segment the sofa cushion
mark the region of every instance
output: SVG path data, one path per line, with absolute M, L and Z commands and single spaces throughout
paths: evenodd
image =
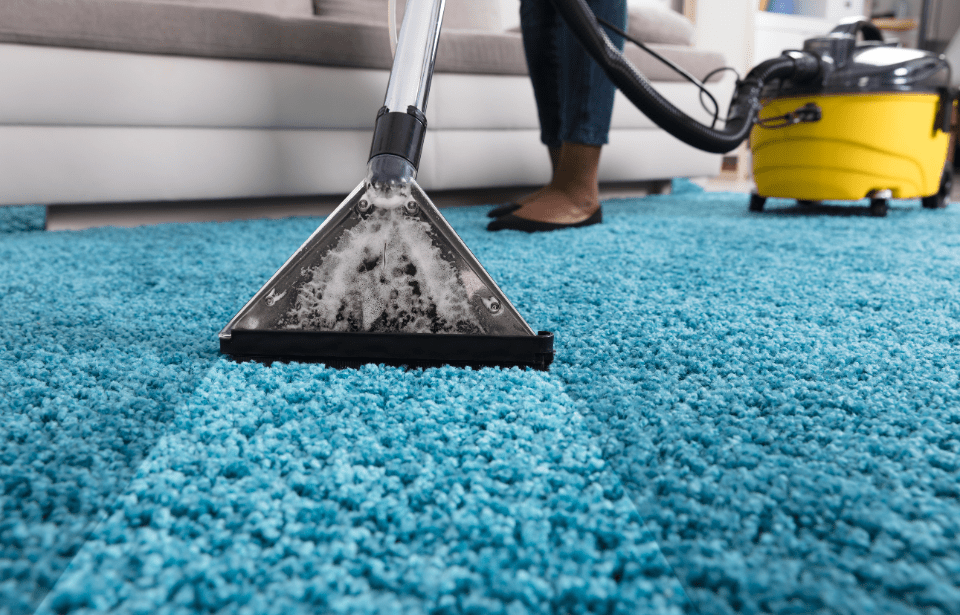
M 445 29 L 474 30 L 493 32 L 502 32 L 499 0 L 448 0 L 445 4 L 443 24 Z M 385 24 L 387 19 L 387 0 L 313 0 L 314 11 L 316 15 L 350 21 L 379 24 Z M 396 0 L 398 28 L 404 14 L 406 0 Z
M 695 32 L 694 26 L 686 17 L 655 0 L 648 0 L 636 5 L 631 5 L 628 14 L 628 34 L 645 43 L 657 43 L 687 45 L 692 45 Z
M 351 68 L 390 69 L 392 64 L 386 27 L 322 17 L 287 17 L 212 7 L 110 0 L 3 0 L 0 4 L 0 42 L 144 53 L 231 59 L 288 62 Z M 437 72 L 524 75 L 527 71 L 520 35 L 444 29 L 441 34 L 436 65 Z M 722 55 L 677 45 L 658 45 L 656 49 L 699 77 L 723 63 Z M 628 46 L 627 57 L 651 80 L 680 81 L 675 73 L 634 46 Z
M 155 2 L 186 5 L 197 5 L 240 10 L 288 16 L 308 16 L 313 14 L 313 9 L 310 0 L 115 0 L 130 2 Z

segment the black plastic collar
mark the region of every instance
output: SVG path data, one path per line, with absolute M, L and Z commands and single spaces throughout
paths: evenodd
M 392 154 L 402 157 L 412 164 L 414 168 L 418 168 L 426 129 L 426 118 L 416 107 L 409 106 L 406 113 L 400 112 L 391 112 L 384 106 L 378 112 L 370 154 L 370 158 L 383 154 Z

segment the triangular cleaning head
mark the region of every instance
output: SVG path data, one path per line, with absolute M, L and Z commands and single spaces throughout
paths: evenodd
M 221 352 L 238 358 L 319 361 L 339 367 L 370 363 L 422 366 L 437 364 L 523 366 L 545 369 L 553 359 L 553 335 L 546 332 L 535 334 L 414 180 L 402 202 L 374 204 L 362 182 L 220 333 Z

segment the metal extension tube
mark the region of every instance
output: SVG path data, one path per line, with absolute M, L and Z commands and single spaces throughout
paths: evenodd
M 378 114 L 368 163 L 367 192 L 376 205 L 387 207 L 398 206 L 409 198 L 411 181 L 416 178 L 426 127 L 425 109 L 433 74 L 444 8 L 446 0 L 408 0 L 384 103 Z

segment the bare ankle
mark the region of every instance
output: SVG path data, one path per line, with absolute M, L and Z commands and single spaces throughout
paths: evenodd
M 551 160 L 552 173 L 555 175 L 557 171 L 560 161 L 561 147 L 557 147 L 555 148 L 548 148 L 550 160 Z
M 563 192 L 582 209 L 589 211 L 595 210 L 599 203 L 598 171 L 601 147 L 569 142 L 564 142 L 561 148 L 559 162 L 551 182 L 552 187 Z

